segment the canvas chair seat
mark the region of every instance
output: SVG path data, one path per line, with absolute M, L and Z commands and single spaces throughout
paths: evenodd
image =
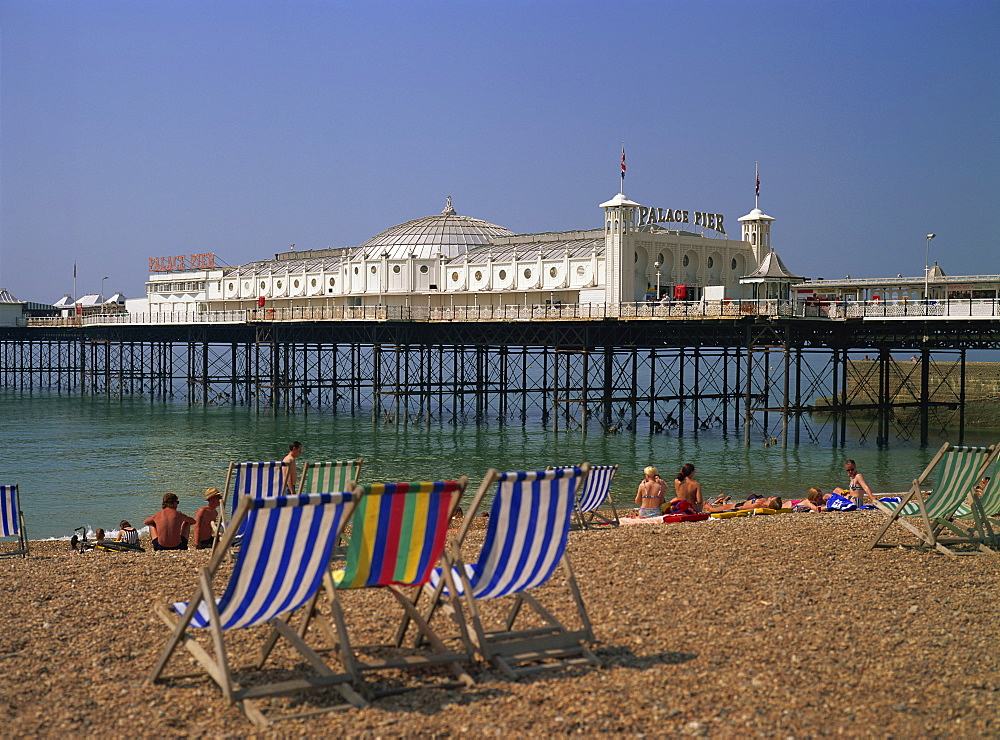
M 297 717 L 353 706 L 365 706 L 367 702 L 352 689 L 353 675 L 335 674 L 305 640 L 323 578 L 328 574 L 330 557 L 336 539 L 353 512 L 359 494 L 343 492 L 257 498 L 243 496 L 230 528 L 199 579 L 199 585 L 190 601 L 157 606 L 157 613 L 173 631 L 149 677 L 150 682 L 168 679 L 162 675 L 177 646 L 183 645 L 221 689 L 227 701 L 238 706 L 255 725 L 264 726 L 269 722 L 255 700 L 331 687 L 345 700 L 335 705 L 290 715 Z M 270 627 L 255 662 L 248 668 L 235 672 L 231 669 L 224 635 L 230 630 L 262 625 Z M 262 671 L 277 642 L 282 637 L 307 661 L 317 675 L 269 682 Z M 213 580 L 232 540 L 242 528 L 243 542 L 222 597 L 214 597 Z M 206 649 L 189 630 L 205 630 L 210 634 L 214 655 Z M 292 613 L 302 610 L 301 626 L 293 630 L 288 621 Z
M 590 470 L 575 502 L 575 516 L 572 526 L 587 529 L 602 526 L 620 526 L 619 516 L 610 492 L 611 483 L 618 469 L 618 465 L 592 465 Z M 599 510 L 602 507 L 610 507 L 611 513 L 610 519 Z
M 234 518 L 237 507 L 243 496 L 255 498 L 277 497 L 282 494 L 285 463 L 281 461 L 269 461 L 265 462 L 230 462 L 223 491 L 223 500 L 220 507 L 219 520 L 213 544 L 214 551 L 226 529 L 227 503 L 230 514 L 230 520 Z M 239 545 L 242 532 L 238 530 L 235 537 L 231 542 L 235 545 Z M 332 488 L 327 491 L 347 490 Z M 245 526 L 241 522 L 238 527 Z

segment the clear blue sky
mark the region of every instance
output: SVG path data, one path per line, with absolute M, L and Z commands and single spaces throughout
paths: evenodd
M 0 285 L 23 300 L 51 302 L 73 289 L 73 262 L 78 262 L 78 295 L 101 290 L 142 296 L 150 257 L 214 251 L 228 265 L 269 257 L 295 243 L 299 249 L 354 245 L 399 222 L 440 212 L 450 194 L 458 211 L 522 232 L 593 228 L 602 224 L 598 205 L 618 192 L 621 142 L 628 153 L 627 196 L 646 205 L 723 213 L 735 237 L 736 220 L 754 207 L 754 162 L 760 161 L 761 208 L 774 218 L 772 244 L 793 271 L 812 277 L 922 275 L 926 233 L 936 232 L 930 254 L 948 274 L 1000 273 L 1000 148 L 998 91 L 1000 6 L 996 1 L 708 2 L 332 2 L 232 0 L 4 0 L 0 8 Z

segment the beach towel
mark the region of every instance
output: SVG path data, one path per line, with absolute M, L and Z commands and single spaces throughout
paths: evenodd
M 834 493 L 827 500 L 826 505 L 828 510 L 833 511 L 855 511 L 858 507 L 856 503 L 845 497 Z

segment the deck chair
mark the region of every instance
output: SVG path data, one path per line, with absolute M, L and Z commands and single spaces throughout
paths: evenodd
M 262 698 L 332 687 L 344 698 L 334 706 L 282 717 L 278 719 L 304 716 L 368 703 L 352 689 L 352 675 L 334 673 L 304 639 L 324 575 L 328 574 L 330 556 L 335 540 L 355 507 L 358 494 L 346 492 L 259 498 L 244 495 L 219 549 L 213 554 L 209 566 L 201 571 L 198 585 L 190 601 L 157 606 L 156 612 L 173 632 L 150 674 L 147 681 L 169 680 L 162 674 L 175 650 L 183 644 L 220 688 L 227 702 L 237 705 L 254 725 L 266 726 L 269 721 L 254 701 Z M 261 683 L 263 667 L 279 638 L 284 638 L 313 667 L 316 676 Z M 225 635 L 229 630 L 269 624 L 269 633 L 254 664 L 246 669 L 232 670 L 227 653 Z M 241 527 L 244 533 L 242 546 L 222 597 L 215 598 L 212 584 L 229 544 Z M 215 657 L 188 631 L 198 629 L 209 631 Z M 305 612 L 301 627 L 296 631 L 287 623 L 289 615 L 302 607 Z M 236 688 L 237 676 L 244 688 Z
M 299 486 L 299 493 L 311 493 L 318 492 L 350 490 L 348 484 L 352 481 L 358 481 L 364 457 L 353 460 L 330 462 L 307 462 L 303 468 Z
M 611 483 L 618 469 L 618 465 L 596 465 L 590 467 L 590 470 L 575 502 L 575 514 L 572 526 L 586 529 L 601 525 L 620 526 L 618 513 L 610 494 Z M 602 506 L 610 506 L 613 518 L 608 518 L 597 509 Z
M 951 519 L 941 522 L 941 528 L 946 537 L 938 537 L 945 545 L 970 544 L 985 552 L 995 552 L 994 548 L 1000 547 L 1000 529 L 993 528 L 1000 524 L 994 517 L 1000 510 L 1000 445 L 996 445 L 993 452 L 987 461 L 973 490 L 955 512 Z M 969 524 L 962 525 L 963 520 L 971 520 Z
M 332 573 L 332 601 L 335 630 L 328 631 L 349 673 L 362 680 L 364 673 L 385 670 L 419 670 L 436 666 L 450 666 L 461 685 L 471 686 L 475 683 L 462 664 L 473 661 L 470 651 L 450 651 L 417 610 L 415 599 L 439 562 L 446 545 L 449 524 L 468 483 L 463 476 L 459 481 L 382 484 L 355 486 L 360 502 L 353 518 L 345 568 Z M 351 590 L 381 587 L 392 595 L 404 610 L 394 641 L 379 645 L 353 645 L 342 606 Z M 416 625 L 420 638 L 431 646 L 429 650 L 411 650 L 406 654 L 400 649 L 407 627 L 411 623 Z M 361 680 L 355 685 L 368 695 L 383 695 L 413 688 L 452 687 L 457 683 L 423 683 L 418 686 L 377 691 L 370 685 Z M 369 656 L 390 653 L 394 656 L 360 658 L 361 653 Z
M 432 598 L 427 613 L 428 622 L 439 607 L 458 621 L 464 639 L 472 639 L 483 659 L 496 665 L 510 679 L 576 664 L 599 664 L 585 643 L 594 641 L 592 627 L 565 551 L 577 489 L 584 484 L 590 466 L 585 462 L 581 467 L 528 472 L 499 473 L 492 469 L 486 474 L 448 556 L 451 579 L 444 569 L 435 570 L 426 589 Z M 571 630 L 565 626 L 529 592 L 546 583 L 561 563 L 583 629 Z M 496 489 L 491 506 L 484 543 L 476 563 L 464 564 L 460 549 L 477 510 L 495 483 Z M 487 631 L 477 601 L 511 596 L 513 601 L 501 628 Z M 523 605 L 530 607 L 543 626 L 514 628 Z M 473 626 L 473 636 L 467 631 L 458 608 L 463 602 Z
M 911 487 L 898 503 L 890 504 L 876 499 L 875 504 L 878 510 L 886 516 L 886 521 L 866 549 L 897 546 L 895 543 L 883 543 L 882 539 L 894 522 L 918 538 L 919 547 L 932 547 L 945 554 L 959 554 L 939 538 L 944 522 L 949 521 L 969 495 L 980 478 L 988 457 L 993 453 L 995 447 L 976 447 L 960 446 L 944 443 L 918 478 L 913 480 Z M 938 479 L 931 493 L 925 495 L 923 491 L 934 473 Z M 920 516 L 918 525 L 907 521 L 905 516 Z
M 9 485 L 0 485 L 0 537 L 17 537 L 17 542 L 14 550 L 0 551 L 0 557 L 16 556 L 27 557 L 29 553 L 29 542 L 27 538 L 23 512 L 20 506 L 20 499 L 18 483 Z
M 285 463 L 280 460 L 270 462 L 230 462 L 227 474 L 226 481 L 223 491 L 223 501 L 220 507 L 219 521 L 213 546 L 213 551 L 217 548 L 226 526 L 226 510 L 228 501 L 233 519 L 242 497 L 248 495 L 254 498 L 277 497 L 282 493 L 284 467 Z M 229 540 L 237 545 L 239 540 Z

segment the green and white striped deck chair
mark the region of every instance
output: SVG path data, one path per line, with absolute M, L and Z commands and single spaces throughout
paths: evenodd
M 0 551 L 0 557 L 15 556 L 27 557 L 29 553 L 29 546 L 24 523 L 24 518 L 20 503 L 19 488 L 17 484 L 0 485 L 0 537 L 18 537 L 15 550 L 6 550 Z
M 316 462 L 306 462 L 300 480 L 298 493 L 317 493 L 331 491 L 345 491 L 350 490 L 349 483 L 359 479 L 364 457 L 355 460 Z
M 918 539 L 920 547 L 932 547 L 946 554 L 959 554 L 939 538 L 945 522 L 950 521 L 980 479 L 987 460 L 997 447 L 956 446 L 945 442 L 918 478 L 914 479 L 909 490 L 897 504 L 888 504 L 876 499 L 875 505 L 886 517 L 886 521 L 868 546 L 869 550 L 875 547 L 893 547 L 898 544 L 881 541 L 893 523 L 900 525 Z M 907 520 L 906 516 L 919 517 L 919 522 L 915 524 Z M 936 475 L 936 482 L 932 487 L 928 481 Z M 933 491 L 926 495 L 922 492 L 929 487 Z
M 993 548 L 1000 547 L 1000 529 L 993 528 L 1000 525 L 1000 521 L 994 518 L 1000 511 L 1000 445 L 995 445 L 994 449 L 979 477 L 976 486 L 956 511 L 950 520 L 942 522 L 942 530 L 948 530 L 948 539 L 942 541 L 947 545 L 970 544 L 985 552 L 996 552 Z M 960 523 L 970 520 L 969 524 Z

